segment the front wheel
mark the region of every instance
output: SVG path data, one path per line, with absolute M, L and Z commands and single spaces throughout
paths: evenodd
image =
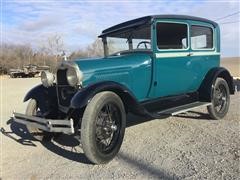
M 81 141 L 83 150 L 88 159 L 95 164 L 101 164 L 106 163 L 113 159 L 118 152 L 121 146 L 123 139 L 125 131 L 126 123 L 126 115 L 125 111 L 124 106 L 119 96 L 112 92 L 106 91 L 95 95 L 87 106 L 83 115 L 81 126 Z
M 227 114 L 229 107 L 230 101 L 230 97 L 229 88 L 227 83 L 224 79 L 220 78 L 217 78 L 215 82 L 214 87 L 212 93 L 212 105 L 208 106 L 207 108 L 210 115 L 213 119 L 217 120 L 222 118 Z

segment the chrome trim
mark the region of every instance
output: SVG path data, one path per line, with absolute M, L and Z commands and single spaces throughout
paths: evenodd
M 76 84 L 80 86 L 82 83 L 83 74 L 78 65 L 72 61 L 65 61 L 63 62 L 58 66 L 57 70 L 60 69 L 62 70 L 70 68 L 74 68 L 74 69 L 76 72 L 78 79 L 78 84 Z M 82 79 L 81 77 L 82 75 Z
M 34 116 L 31 116 L 14 112 L 13 113 L 13 117 L 12 117 L 14 121 L 22 124 L 34 127 L 40 129 L 44 131 L 51 132 L 59 132 L 69 134 L 74 134 L 74 126 L 73 119 L 47 119 Z
M 52 72 L 46 71 L 42 71 L 41 74 L 41 81 L 44 87 L 49 87 L 53 86 L 55 78 L 54 74 L 50 73 Z M 44 72 L 45 73 L 46 79 L 46 81 L 44 81 L 43 76 Z
M 77 64 L 72 61 L 64 61 L 62 62 L 61 63 L 57 68 L 57 70 L 60 69 L 62 70 L 70 68 L 74 68 L 77 73 L 78 76 L 80 72 L 81 71 Z M 58 79 L 57 79 L 58 77 L 56 73 L 56 81 L 57 89 L 56 87 L 57 94 L 57 98 L 59 110 L 65 113 L 67 113 L 69 109 L 69 107 L 61 105 L 59 99 L 59 98 L 61 95 L 58 88 Z M 80 82 L 79 82 L 77 87 L 76 85 L 76 89 L 78 89 L 82 87 L 82 83 Z M 69 86 L 71 87 L 73 86 L 67 85 L 65 86 Z M 62 86 L 64 85 L 59 85 Z M 78 78 L 79 80 L 79 77 Z
M 161 58 L 179 57 L 185 57 L 189 55 L 189 52 L 174 52 L 170 53 L 155 53 L 155 57 L 159 59 L 158 60 Z M 201 51 L 197 52 L 193 52 L 192 50 L 191 55 L 192 56 L 209 56 L 220 55 L 220 53 L 214 51 L 213 53 L 212 51 L 206 52 Z

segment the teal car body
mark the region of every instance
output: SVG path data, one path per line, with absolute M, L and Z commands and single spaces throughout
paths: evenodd
M 125 86 L 134 94 L 138 101 L 143 101 L 155 98 L 180 94 L 194 92 L 198 90 L 202 82 L 209 70 L 220 65 L 220 38 L 219 27 L 218 25 L 200 21 L 177 18 L 178 19 L 170 18 L 151 18 L 151 51 L 145 52 L 144 51 L 140 52 L 131 52 L 121 55 L 113 56 L 109 55 L 103 58 L 91 59 L 80 59 L 74 60 L 84 74 L 83 85 L 84 86 L 102 81 L 113 81 L 121 84 Z M 189 42 L 188 47 L 189 48 L 176 50 L 174 49 L 160 50 L 157 46 L 157 28 L 156 30 L 157 23 L 162 23 L 160 22 L 187 24 L 187 38 Z M 195 50 L 191 47 L 190 38 L 191 25 L 197 25 L 211 28 L 213 32 L 213 48 L 200 50 Z
M 212 95 L 212 85 L 218 76 L 226 80 L 230 89 L 230 93 L 234 94 L 233 79 L 229 72 L 225 69 L 220 67 L 220 30 L 218 24 L 210 20 L 197 17 L 178 15 L 159 15 L 155 16 L 148 16 L 128 21 L 111 27 L 103 31 L 99 38 L 101 38 L 103 43 L 104 57 L 96 58 L 75 59 L 74 61 L 63 61 L 58 68 L 56 76 L 56 82 L 53 87 L 49 87 L 43 91 L 36 87 L 26 95 L 24 101 L 33 98 L 37 98 L 42 105 L 42 109 L 49 109 L 45 106 L 45 102 L 51 100 L 57 107 L 57 109 L 65 113 L 69 113 L 73 109 L 84 109 L 94 96 L 101 91 L 112 91 L 118 95 L 123 101 L 127 110 L 137 114 L 150 114 L 157 109 L 165 109 L 171 107 L 177 106 L 179 99 L 187 99 L 186 104 L 190 101 L 203 101 L 210 102 Z
M 177 15 L 160 15 L 156 16 L 147 16 L 119 24 L 104 30 L 100 36 L 103 42 L 104 58 L 78 59 L 74 61 L 64 61 L 58 66 L 56 76 L 49 72 L 42 72 L 41 77 L 42 84 L 29 91 L 23 101 L 30 100 L 26 114 L 13 113 L 13 121 L 27 125 L 29 131 L 35 138 L 46 133 L 60 133 L 73 134 L 78 139 L 84 153 L 91 162 L 97 164 L 107 163 L 115 157 L 121 146 L 127 124 L 127 112 L 147 117 L 151 119 L 161 119 L 183 113 L 199 107 L 207 107 L 208 113 L 212 119 L 222 119 L 228 112 L 230 101 L 230 94 L 234 94 L 233 78 L 225 68 L 220 67 L 220 33 L 218 24 L 212 21 L 197 17 Z
M 108 57 L 94 60 L 77 60 L 76 62 L 80 68 L 84 75 L 83 86 L 88 86 L 89 84 L 93 84 L 98 82 L 107 81 L 113 81 L 121 84 L 125 86 L 134 93 L 134 94 L 138 100 L 144 100 L 148 98 L 150 90 L 152 77 L 152 65 L 153 61 L 150 55 L 142 53 L 135 53 L 133 54 Z

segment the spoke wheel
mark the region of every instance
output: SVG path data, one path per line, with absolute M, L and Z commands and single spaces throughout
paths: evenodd
M 213 99 L 213 103 L 215 110 L 219 113 L 223 112 L 227 104 L 227 94 L 226 90 L 227 91 L 225 87 L 223 86 L 225 85 L 220 84 L 215 90 Z
M 123 139 L 125 130 L 126 122 L 126 116 L 124 106 L 120 98 L 113 92 L 106 91 L 98 94 L 93 97 L 91 101 L 87 106 L 83 115 L 81 127 L 81 142 L 83 150 L 88 159 L 95 164 L 99 164 L 106 163 L 113 159 L 118 152 L 121 146 Z
M 119 133 L 119 129 L 121 126 L 121 113 L 117 106 L 118 105 L 112 104 L 114 103 L 111 103 L 104 105 L 102 109 L 100 111 L 97 117 L 96 122 L 96 135 L 95 133 L 96 138 L 96 142 L 99 149 L 102 153 L 107 153 L 113 149 L 116 144 L 118 139 Z
M 208 106 L 208 111 L 210 115 L 213 119 L 220 119 L 224 117 L 227 113 L 229 108 L 230 101 L 229 88 L 227 83 L 224 79 L 220 78 L 217 78 L 215 83 L 214 86 L 212 94 L 212 105 Z

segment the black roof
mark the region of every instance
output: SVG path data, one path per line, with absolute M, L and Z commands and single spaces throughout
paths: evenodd
M 147 16 L 135 19 L 121 23 L 106 29 L 102 31 L 102 34 L 98 37 L 102 37 L 106 35 L 114 33 L 120 31 L 124 29 L 128 29 L 133 27 L 140 26 L 147 24 L 150 24 L 152 19 L 175 19 L 192 20 L 206 22 L 211 24 L 215 27 L 219 25 L 216 22 L 203 18 L 193 16 L 183 15 L 149 15 L 151 16 Z

